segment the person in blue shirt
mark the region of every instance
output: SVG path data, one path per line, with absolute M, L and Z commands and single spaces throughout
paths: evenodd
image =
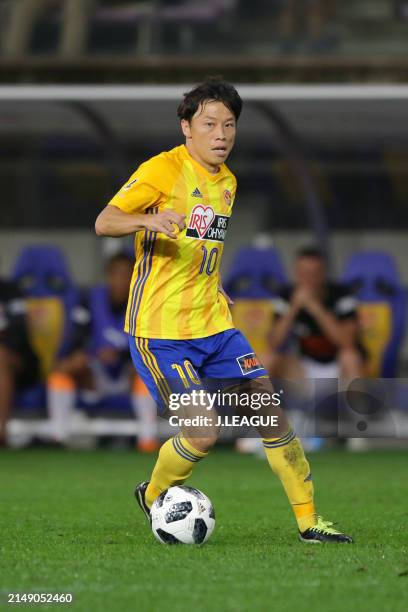
M 130 393 L 133 408 L 139 424 L 138 449 L 144 452 L 151 452 L 157 449 L 156 432 L 156 407 L 143 383 L 134 375 L 129 354 L 127 336 L 123 329 L 130 281 L 133 270 L 133 259 L 126 253 L 120 252 L 109 259 L 105 268 L 105 283 L 91 289 L 87 298 L 82 304 L 81 317 L 77 317 L 70 350 L 63 358 L 58 361 L 48 379 L 48 408 L 52 426 L 53 441 L 64 444 L 68 440 L 70 431 L 69 427 L 78 391 L 87 403 L 95 404 L 110 396 Z

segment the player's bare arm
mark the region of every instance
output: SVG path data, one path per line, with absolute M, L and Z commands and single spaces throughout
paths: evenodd
M 95 230 L 97 235 L 101 236 L 118 237 L 128 235 L 143 230 L 148 230 L 161 233 L 173 239 L 177 238 L 177 233 L 185 228 L 185 216 L 179 214 L 171 210 L 166 210 L 156 215 L 148 215 L 137 213 L 127 213 L 112 205 L 107 205 L 98 216 L 95 223 Z

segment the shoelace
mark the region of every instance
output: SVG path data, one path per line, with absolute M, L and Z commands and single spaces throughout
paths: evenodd
M 325 521 L 321 516 L 318 516 L 318 520 L 317 524 L 311 529 L 325 534 L 338 534 L 341 533 L 337 531 L 332 527 L 334 523 L 329 521 Z

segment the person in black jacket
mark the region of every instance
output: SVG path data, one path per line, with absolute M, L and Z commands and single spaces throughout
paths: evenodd
M 283 289 L 275 302 L 275 310 L 276 320 L 271 339 L 271 347 L 274 352 L 274 375 L 282 378 L 303 379 L 337 378 L 345 382 L 363 376 L 364 352 L 358 341 L 359 328 L 357 316 L 357 301 L 346 286 L 329 281 L 324 257 L 318 249 L 311 247 L 302 249 L 297 254 L 294 274 L 295 278 L 294 285 Z
M 33 385 L 39 380 L 40 374 L 39 361 L 30 343 L 26 318 L 26 305 L 15 283 L 0 279 L 0 446 L 6 446 L 6 427 L 16 391 Z

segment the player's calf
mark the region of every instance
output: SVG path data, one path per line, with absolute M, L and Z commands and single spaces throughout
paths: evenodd
M 161 448 L 150 481 L 142 483 L 136 487 L 135 495 L 139 505 L 147 517 L 147 511 L 161 492 L 174 485 L 179 485 L 185 482 L 191 474 L 196 463 L 208 455 L 208 450 L 204 451 L 199 449 L 194 437 L 191 442 L 184 437 L 182 433 L 180 433 L 165 442 Z M 202 446 L 208 448 L 209 444 L 214 439 L 199 439 Z

